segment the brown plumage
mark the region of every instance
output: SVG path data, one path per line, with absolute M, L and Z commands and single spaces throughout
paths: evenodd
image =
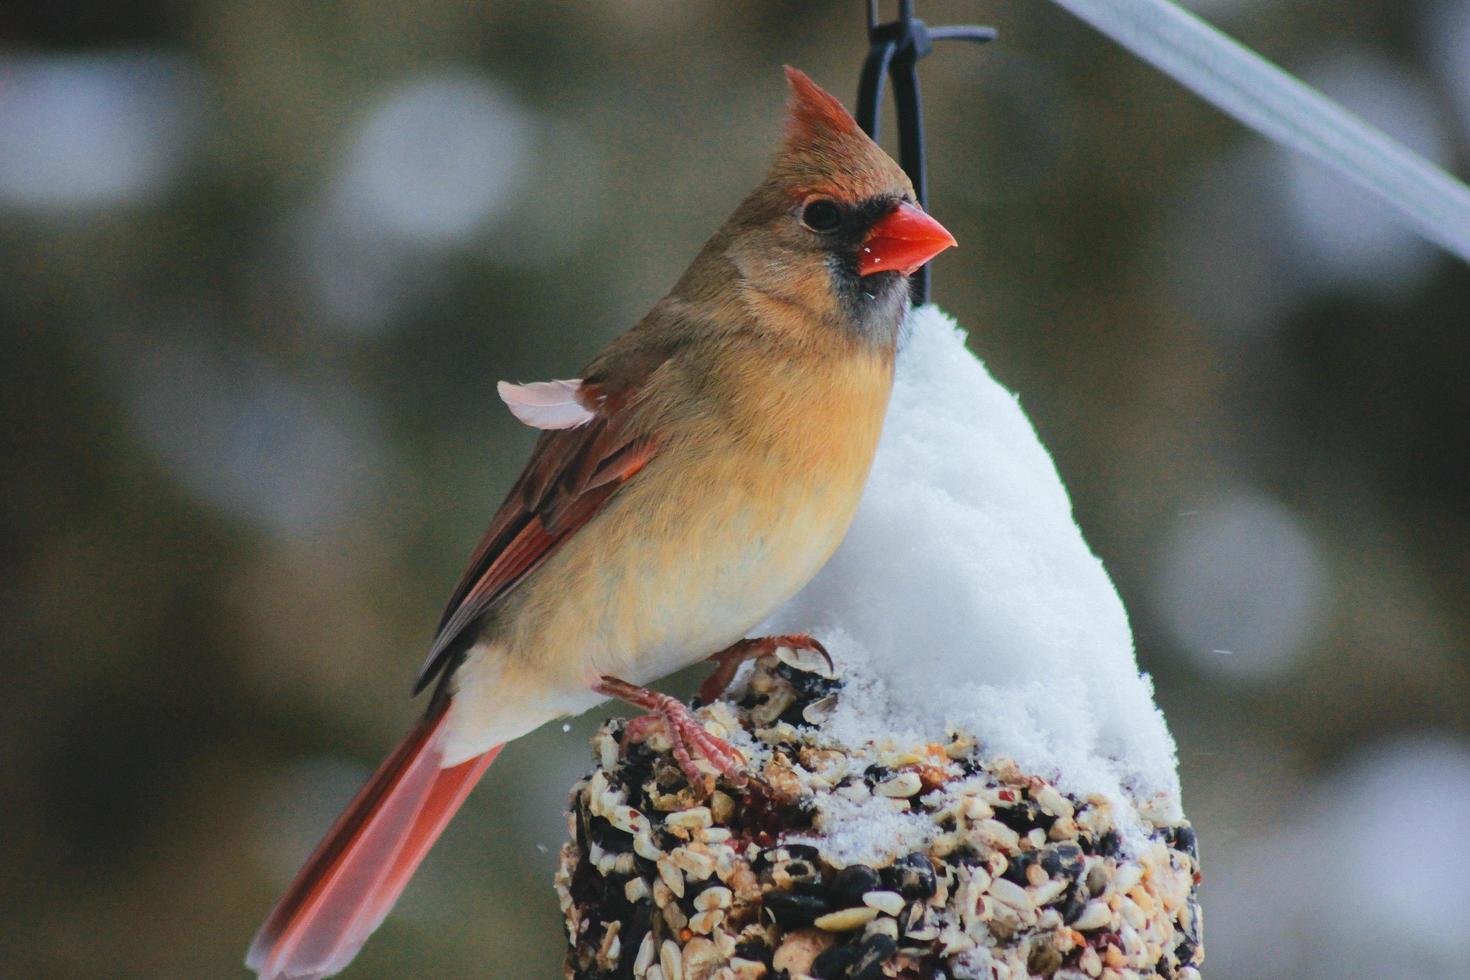
M 266 978 L 329 976 L 344 967 L 385 914 L 435 837 L 502 744 L 558 716 L 580 712 L 612 693 L 656 712 L 681 751 L 690 781 L 704 784 L 703 760 L 728 778 L 740 779 L 733 751 L 695 726 L 676 704 L 639 686 L 732 646 L 809 580 L 834 551 L 853 517 L 875 450 L 890 389 L 896 340 L 908 297 L 905 275 L 954 240 L 915 206 L 909 180 L 836 101 L 797 70 L 787 69 L 792 96 L 785 140 L 766 177 L 712 237 L 665 299 L 588 365 L 579 381 L 501 387 L 516 416 L 545 429 L 528 465 L 494 518 L 447 606 L 418 686 L 436 685 L 428 715 L 340 819 L 258 935 L 246 962 Z

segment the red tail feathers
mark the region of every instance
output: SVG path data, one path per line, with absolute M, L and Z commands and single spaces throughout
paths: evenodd
M 371 778 L 338 819 L 260 929 L 247 955 L 246 964 L 264 980 L 312 980 L 333 975 L 345 967 L 388 913 L 426 853 L 502 747 L 496 747 L 482 755 L 448 769 L 441 768 L 443 754 L 437 736 L 446 714 L 447 703 L 430 711 Z

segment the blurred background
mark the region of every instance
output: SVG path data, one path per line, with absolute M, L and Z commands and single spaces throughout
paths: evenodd
M 241 957 L 255 927 L 339 808 L 417 714 L 406 691 L 461 564 L 533 442 L 495 399 L 493 381 L 565 376 L 647 309 L 762 171 L 779 133 L 786 61 L 850 100 L 865 50 L 861 2 L 378 2 L 12 2 L 0 7 L 0 618 L 6 646 L 0 740 L 0 976 L 242 978 Z M 921 66 L 931 143 L 932 207 L 964 244 L 935 263 L 936 299 L 970 329 L 972 347 L 1027 408 L 1070 486 L 1079 521 L 1121 590 L 1179 746 L 1186 807 L 1201 832 L 1208 977 L 1447 977 L 1470 961 L 1470 919 L 1457 896 L 1470 876 L 1470 384 L 1470 272 L 1315 166 L 1284 155 L 1048 3 L 919 2 L 930 23 L 993 22 L 1003 39 L 989 48 L 947 47 Z M 355 977 L 557 977 L 563 940 L 551 879 L 566 789 L 585 765 L 593 717 L 518 742 L 490 773 L 351 974 Z M 1470 5 L 1458 0 L 1197 0 L 1200 12 L 1454 172 L 1470 173 Z

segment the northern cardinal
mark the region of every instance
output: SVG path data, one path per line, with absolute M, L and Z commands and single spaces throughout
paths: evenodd
M 808 637 L 741 638 L 808 582 L 835 550 L 854 516 L 876 447 L 891 388 L 896 342 L 909 295 L 906 276 L 956 241 L 916 204 L 910 181 L 843 108 L 799 70 L 787 68 L 791 94 L 785 138 L 767 175 L 707 243 L 668 295 L 588 365 L 578 380 L 500 386 L 500 395 L 518 419 L 545 432 L 452 594 L 414 691 L 435 684 L 426 714 L 348 806 L 258 932 L 245 962 L 263 978 L 320 978 L 343 970 L 384 917 L 443 828 L 505 743 L 555 718 L 581 712 L 611 695 L 651 712 L 631 725 L 636 733 L 663 725 L 692 786 L 703 787 L 709 769 L 738 784 L 743 778 L 739 752 L 705 731 L 679 702 L 641 686 L 707 656 L 721 664 L 705 693 L 717 693 L 741 659 L 781 644 L 825 650 Z

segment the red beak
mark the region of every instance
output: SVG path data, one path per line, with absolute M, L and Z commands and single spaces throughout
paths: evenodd
M 894 270 L 909 275 L 940 252 L 957 244 L 953 236 L 938 222 L 914 204 L 905 202 L 873 225 L 862 246 L 859 257 L 859 275 L 864 276 L 883 271 Z

